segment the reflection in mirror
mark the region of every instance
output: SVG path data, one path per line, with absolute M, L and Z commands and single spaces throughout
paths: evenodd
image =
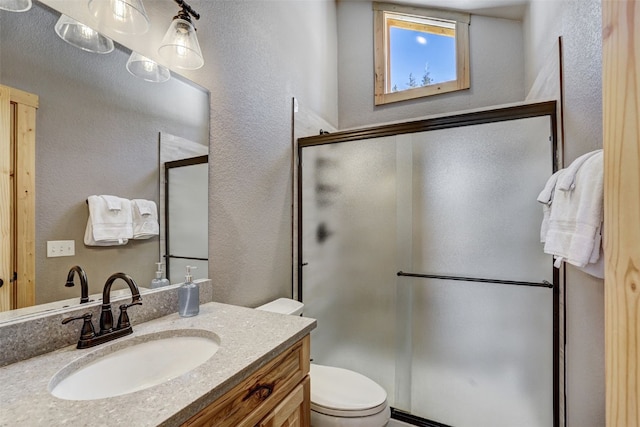
M 186 266 L 194 267 L 192 274 L 193 279 L 207 278 L 208 272 L 208 147 L 167 133 L 161 133 L 160 167 L 160 204 L 165 208 L 161 210 L 161 222 L 165 225 L 160 229 L 161 254 L 165 264 L 166 277 L 173 283 L 182 283 L 185 278 Z
M 192 277 L 206 277 L 206 271 L 208 264 L 208 241 L 206 233 L 208 218 L 207 192 L 208 170 L 208 155 L 165 163 L 166 193 L 166 244 L 167 252 L 166 261 L 167 275 L 175 284 L 184 281 L 189 268 L 193 270 Z
M 160 84 L 146 82 L 131 75 L 125 67 L 130 51 L 118 44 L 111 54 L 97 55 L 82 51 L 66 43 L 56 36 L 54 29 L 59 13 L 34 0 L 34 6 L 26 13 L 0 12 L 0 83 L 39 96 L 39 107 L 36 114 L 35 185 L 35 304 L 80 299 L 80 286 L 65 288 L 66 274 L 72 266 L 79 265 L 87 272 L 90 295 L 101 293 L 104 282 L 112 273 L 120 271 L 130 274 L 141 288 L 147 287 L 155 275 L 155 264 L 160 256 L 160 239 L 156 237 L 146 240 L 131 240 L 127 245 L 115 247 L 87 247 L 82 243 L 88 216 L 87 196 L 109 194 L 128 199 L 145 199 L 155 201 L 159 208 L 159 134 L 166 133 L 198 143 L 207 149 L 209 136 L 209 96 L 207 91 L 174 75 L 169 81 Z M 74 240 L 76 253 L 72 256 L 47 257 L 47 240 Z

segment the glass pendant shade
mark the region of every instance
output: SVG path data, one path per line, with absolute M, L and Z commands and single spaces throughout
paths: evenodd
M 150 26 L 150 22 L 144 7 L 142 0 L 89 0 L 88 6 L 91 13 L 102 26 L 123 34 L 142 34 L 147 32 Z
M 158 83 L 167 81 L 170 77 L 170 71 L 165 67 L 148 58 L 136 52 L 132 52 L 127 62 L 126 67 L 131 74 L 146 81 Z
M 29 10 L 32 6 L 32 0 L 0 0 L 0 10 L 4 10 L 12 12 L 24 12 Z
M 189 22 L 180 18 L 175 18 L 172 22 L 162 41 L 161 45 L 158 52 L 169 67 L 175 67 L 190 70 L 201 68 L 204 63 L 203 56 L 197 38 L 195 27 Z
M 114 50 L 114 45 L 112 40 L 104 36 L 87 26 L 65 15 L 61 15 L 55 26 L 55 30 L 59 37 L 68 43 L 76 47 L 89 52 L 104 54 L 108 53 Z

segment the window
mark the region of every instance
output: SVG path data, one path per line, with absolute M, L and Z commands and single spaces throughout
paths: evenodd
M 465 89 L 469 89 L 469 26 L 470 18 L 468 14 L 373 2 L 374 14 L 375 103 L 379 105 Z

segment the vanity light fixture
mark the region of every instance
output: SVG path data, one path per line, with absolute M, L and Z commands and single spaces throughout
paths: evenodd
M 126 67 L 130 74 L 149 82 L 160 83 L 169 80 L 171 76 L 169 69 L 146 57 L 136 52 L 132 52 L 127 62 Z
M 0 0 L 0 10 L 4 10 L 12 12 L 24 12 L 29 10 L 32 6 L 32 0 Z
M 202 67 L 204 63 L 203 56 L 198 41 L 195 28 L 190 18 L 199 19 L 200 15 L 196 12 L 186 3 L 182 0 L 173 0 L 182 8 L 173 19 L 170 26 L 163 39 L 158 52 L 169 67 L 175 67 L 183 69 L 192 70 L 198 69 Z
M 66 42 L 80 49 L 90 52 L 102 54 L 107 54 L 114 50 L 114 46 L 113 41 L 87 26 L 63 14 L 60 17 L 55 26 L 55 33 Z
M 88 7 L 91 14 L 97 21 L 100 25 L 122 34 L 142 34 L 148 31 L 150 26 L 150 22 L 143 4 L 141 0 L 89 0 Z

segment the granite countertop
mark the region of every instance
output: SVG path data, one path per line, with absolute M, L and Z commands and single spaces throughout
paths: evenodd
M 0 368 L 0 426 L 70 425 L 75 426 L 175 426 L 185 421 L 228 391 L 257 369 L 264 365 L 307 334 L 317 325 L 314 319 L 284 315 L 212 302 L 202 305 L 198 317 L 182 318 L 174 314 L 133 326 L 133 334 L 91 349 L 79 350 L 72 346 Z M 138 392 L 109 398 L 84 401 L 62 400 L 51 395 L 48 389 L 50 379 L 62 368 L 78 358 L 114 343 L 157 332 L 178 329 L 203 329 L 215 333 L 220 339 L 220 348 L 209 360 L 198 367 L 174 379 Z

